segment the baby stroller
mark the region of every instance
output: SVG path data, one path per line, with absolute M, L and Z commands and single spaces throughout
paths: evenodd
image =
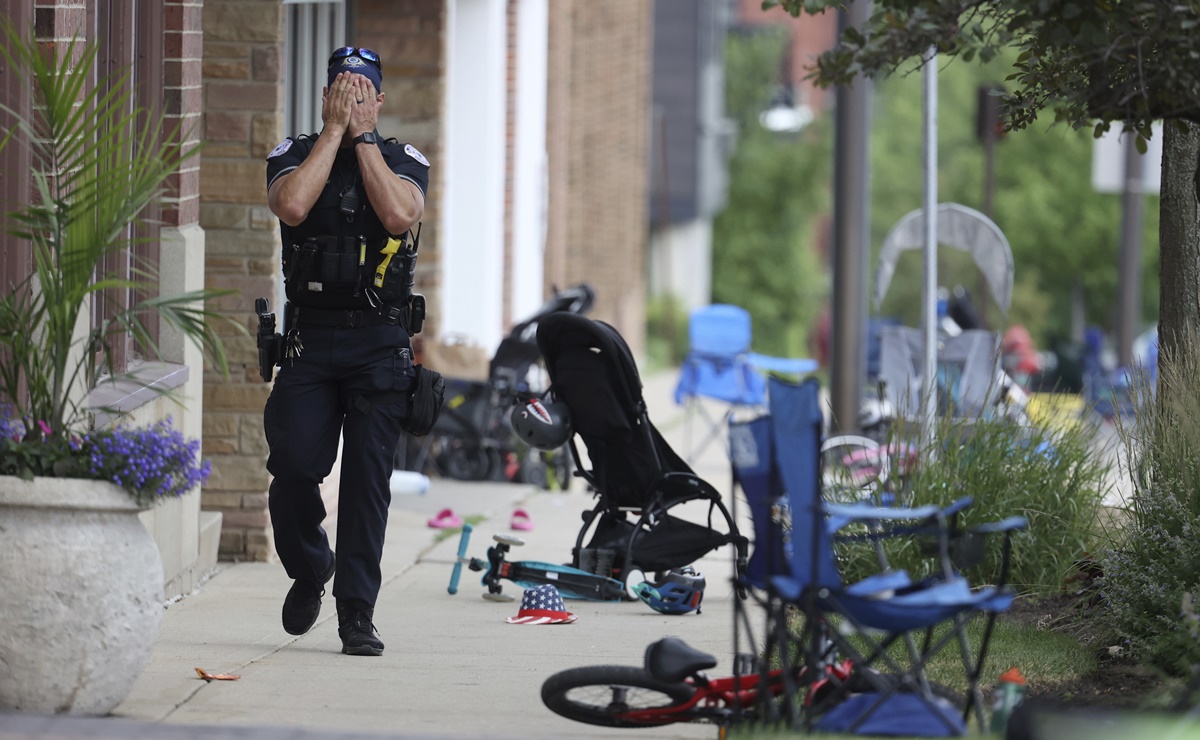
M 598 575 L 615 578 L 631 586 L 633 573 L 660 573 L 691 564 L 708 552 L 730 543 L 736 547 L 738 573 L 745 567 L 748 545 L 714 487 L 696 475 L 668 444 L 649 419 L 636 364 L 623 338 L 608 324 L 565 312 L 545 317 L 537 329 L 537 340 L 550 378 L 552 399 L 567 406 L 573 431 L 585 444 L 592 468 L 585 468 L 573 435 L 568 443 L 577 471 L 594 490 L 598 500 L 593 510 L 583 513 L 584 522 L 572 551 L 572 565 Z M 696 523 L 695 513 L 707 504 L 706 523 Z M 700 507 L 675 508 L 691 502 L 702 502 Z
M 518 391 L 541 390 L 535 371 L 541 361 L 535 338 L 539 320 L 556 312 L 585 313 L 593 306 L 595 295 L 589 284 L 579 284 L 555 293 L 534 315 L 515 326 L 501 342 L 489 364 L 489 373 L 486 381 L 447 377 L 444 408 L 430 434 L 423 438 L 418 449 L 408 454 L 409 469 L 461 480 L 494 480 L 531 483 L 543 487 L 566 487 L 570 478 L 570 459 L 567 453 L 543 453 L 525 448 L 513 437 L 508 417 Z

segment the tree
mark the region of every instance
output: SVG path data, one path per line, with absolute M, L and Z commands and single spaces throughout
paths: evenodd
M 1043 110 L 1052 109 L 1056 121 L 1102 133 L 1116 123 L 1138 134 L 1138 146 L 1144 151 L 1153 120 L 1165 119 L 1160 214 L 1160 358 L 1166 361 L 1182 352 L 1185 336 L 1200 334 L 1200 210 L 1197 198 L 1197 165 L 1200 147 L 1200 3 L 1129 0 L 878 0 L 875 12 L 864 27 L 845 29 L 836 47 L 820 56 L 811 71 L 817 85 L 846 85 L 859 73 L 872 77 L 920 67 L 929 48 L 936 48 L 939 55 L 988 62 L 1010 47 L 1018 52 L 1000 110 L 1008 130 L 1019 130 L 1032 124 Z M 764 0 L 764 7 L 780 5 L 793 15 L 821 13 L 842 6 L 837 0 Z
M 1077 282 L 1083 289 L 1085 322 L 1113 327 L 1121 214 L 1118 194 L 1096 192 L 1087 174 L 1092 159 L 1092 131 L 1037 123 L 1024 130 L 1006 135 L 995 147 L 995 195 L 989 214 L 1008 238 L 1014 255 L 1016 285 L 1007 324 L 1024 324 L 1043 347 L 1068 337 L 1071 328 L 1072 290 Z M 894 76 L 873 85 L 871 148 L 871 191 L 872 245 L 878 247 L 898 219 L 920 206 L 922 83 L 920 75 Z M 977 90 L 1002 79 L 1018 54 L 1006 51 L 988 64 L 966 64 L 953 60 L 938 66 L 938 180 L 941 199 L 983 210 L 984 154 L 976 133 Z M 920 326 L 922 275 L 920 252 L 903 254 L 880 313 L 900 317 L 909 326 Z M 971 291 L 975 304 L 984 309 L 991 328 L 1004 328 L 972 260 L 963 253 L 944 248 L 939 251 L 939 280 L 946 287 L 961 284 Z M 1144 226 L 1143 316 L 1158 317 L 1158 197 L 1146 195 L 1148 211 Z
M 753 317 L 755 351 L 782 356 L 806 355 L 805 338 L 825 296 L 826 281 L 814 248 L 818 216 L 827 208 L 830 152 L 827 122 L 819 120 L 792 137 L 781 137 L 763 129 L 758 116 L 769 104 L 778 79 L 787 39 L 780 29 L 766 29 L 730 35 L 726 50 L 726 109 L 738 125 L 737 145 L 729 165 L 729 203 L 713 223 L 713 301 L 743 306 Z

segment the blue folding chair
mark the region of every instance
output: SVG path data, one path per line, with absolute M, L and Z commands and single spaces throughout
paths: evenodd
M 800 703 L 788 691 L 784 714 L 810 730 L 867 734 L 901 734 L 936 737 L 964 735 L 972 712 L 983 729 L 982 699 L 978 685 L 996 616 L 1010 607 L 1014 593 L 1004 584 L 1011 548 L 1011 532 L 1026 526 L 1021 517 L 969 528 L 958 528 L 956 518 L 971 502 L 965 498 L 943 509 L 931 505 L 913 508 L 876 507 L 867 501 L 854 505 L 831 504 L 822 499 L 819 466 L 821 423 L 818 385 L 814 380 L 798 385 L 772 378 L 769 382 L 769 415 L 747 423 L 748 431 L 732 429 L 735 472 L 749 501 L 761 497 L 745 485 L 767 491 L 768 497 L 785 491 L 788 537 L 782 548 L 768 546 L 760 558 L 757 540 L 745 577 L 763 577 L 772 599 L 767 639 L 783 662 L 802 656 L 809 684 L 796 687 L 798 692 L 824 680 L 821 698 Z M 918 581 L 904 572 L 889 569 L 880 549 L 882 572 L 852 584 L 842 582 L 833 545 L 836 541 L 896 537 L 934 537 L 938 575 Z M 955 547 L 991 532 L 1005 533 L 1000 584 L 974 589 L 956 570 Z M 945 691 L 927 681 L 925 665 L 936 653 L 957 642 L 969 688 L 960 702 L 948 702 Z M 980 648 L 973 652 L 965 633 L 965 623 L 978 614 L 987 618 Z M 853 672 L 843 680 L 832 680 L 824 667 L 848 658 Z M 788 613 L 793 608 L 804 616 L 803 630 L 793 636 Z M 899 642 L 907 647 L 906 662 L 889 655 L 888 647 Z M 785 574 L 770 574 L 780 557 L 786 559 Z M 935 636 L 934 627 L 950 626 L 941 636 Z
M 765 373 L 780 373 L 788 375 L 801 375 L 813 372 L 819 366 L 816 361 L 804 358 L 779 358 L 751 352 L 752 326 L 750 314 L 740 306 L 715 304 L 693 310 L 689 317 L 689 350 L 682 363 L 675 391 L 675 402 L 685 407 L 685 459 L 692 462 L 711 443 L 719 437 L 726 423 L 739 408 L 763 407 L 766 403 Z M 728 404 L 721 419 L 714 419 L 701 404 L 703 397 Z M 700 415 L 708 426 L 700 443 L 691 445 L 691 426 L 696 415 Z

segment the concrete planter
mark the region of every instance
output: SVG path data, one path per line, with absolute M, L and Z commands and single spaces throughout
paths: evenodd
M 123 701 L 148 660 L 163 614 L 163 573 L 160 555 L 151 535 L 138 517 L 139 507 L 125 490 L 104 481 L 40 478 L 28 482 L 12 476 L 0 476 L 0 685 L 0 711 L 103 715 Z

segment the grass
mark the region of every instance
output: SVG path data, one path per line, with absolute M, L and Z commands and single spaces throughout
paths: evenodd
M 462 531 L 462 527 L 440 530 L 435 537 L 435 543 L 439 543 L 449 538 L 459 536 Z M 464 523 L 474 526 L 484 521 L 487 517 L 483 515 L 477 514 L 464 517 Z

